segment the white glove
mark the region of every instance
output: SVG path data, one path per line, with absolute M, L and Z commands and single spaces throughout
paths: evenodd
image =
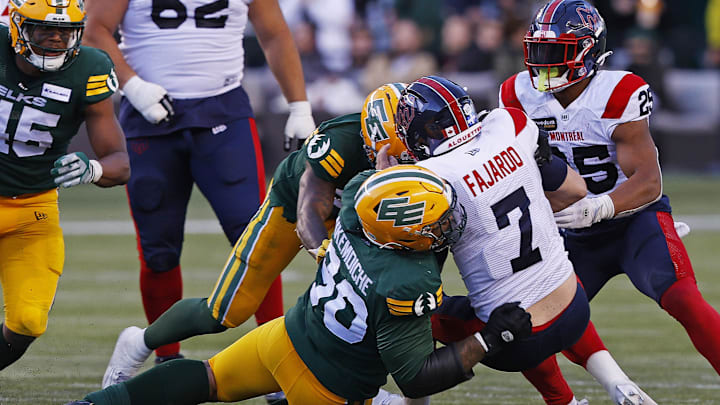
M 149 123 L 157 124 L 163 121 L 168 121 L 174 114 L 174 110 L 172 106 L 172 99 L 168 94 L 166 89 L 161 86 L 144 80 L 135 75 L 127 81 L 122 90 L 124 95 L 135 109 L 139 111 Z
M 310 136 L 315 129 L 315 123 L 312 116 L 311 106 L 308 101 L 297 101 L 289 103 L 289 116 L 284 131 L 285 138 L 283 147 L 285 151 L 290 151 L 291 139 L 297 139 L 298 143 L 297 148 L 299 149 L 306 138 Z
M 554 214 L 555 220 L 558 227 L 572 229 L 585 228 L 603 220 L 612 218 L 615 214 L 614 205 L 609 195 L 604 195 L 600 197 L 592 198 L 585 197 L 562 210 Z
M 690 226 L 683 222 L 674 222 L 674 227 L 679 237 L 682 238 L 686 236 L 690 233 Z
M 54 178 L 55 184 L 61 187 L 66 188 L 81 184 L 96 183 L 102 176 L 103 172 L 102 165 L 96 160 L 91 160 L 82 152 L 74 152 L 60 157 L 54 163 L 54 168 L 51 169 L 51 174 Z

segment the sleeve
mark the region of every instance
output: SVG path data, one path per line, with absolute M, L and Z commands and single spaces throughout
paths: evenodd
M 644 119 L 649 117 L 652 111 L 653 105 L 653 100 L 652 93 L 647 83 L 640 77 L 632 73 L 628 73 L 620 79 L 610 94 L 601 118 L 609 121 L 608 131 L 611 133 L 617 125 L 633 121 Z
M 499 95 L 499 107 L 513 107 L 518 109 L 523 110 L 522 104 L 520 102 L 517 96 L 516 89 L 516 81 L 518 74 L 515 74 L 503 82 L 500 88 Z
M 401 384 L 411 381 L 421 369 L 426 359 L 434 350 L 434 345 L 432 337 L 430 317 L 427 315 L 422 317 L 388 317 L 378 326 L 376 339 L 379 353 L 386 368 L 396 381 Z
M 85 92 L 85 100 L 86 104 L 93 104 L 103 100 L 109 97 L 118 90 L 119 84 L 112 60 L 105 52 L 94 48 L 83 48 L 82 51 L 89 53 L 89 74 L 87 78 Z
M 545 164 L 540 167 L 543 189 L 550 192 L 555 191 L 563 184 L 567 175 L 567 164 L 561 159 L 557 157 L 551 157 L 551 159 Z
M 505 142 L 512 143 L 517 142 L 528 155 L 533 156 L 537 147 L 538 133 L 538 129 L 535 123 L 529 119 L 523 111 L 513 107 L 506 107 L 493 110 L 483 121 L 483 134 L 489 133 L 494 137 L 503 137 Z
M 352 150 L 348 142 L 342 142 L 339 136 L 334 136 L 329 132 L 327 133 L 318 133 L 313 136 L 307 144 L 306 153 L 306 158 L 316 176 L 323 180 L 337 185 L 340 187 L 357 172 L 357 163 L 353 160 L 354 155 L 363 154 L 361 150 Z

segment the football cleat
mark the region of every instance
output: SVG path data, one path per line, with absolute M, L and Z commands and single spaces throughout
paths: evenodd
M 405 405 L 405 398 L 401 395 L 391 393 L 383 389 L 380 389 L 377 395 L 372 399 L 372 405 Z
M 132 326 L 125 329 L 120 333 L 110 360 L 105 372 L 102 383 L 103 388 L 126 381 L 135 375 L 152 352 L 144 343 L 144 329 Z
M 616 385 L 615 390 L 615 403 L 618 405 L 657 405 L 657 403 L 653 400 L 634 383 L 630 382 L 630 383 Z

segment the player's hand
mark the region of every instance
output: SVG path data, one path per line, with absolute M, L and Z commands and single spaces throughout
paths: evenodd
M 390 148 L 390 144 L 385 144 L 387 145 L 382 146 L 378 152 L 376 156 L 376 160 L 375 169 L 378 170 L 382 170 L 399 164 L 398 160 L 394 156 L 387 154 Z
M 285 138 L 283 147 L 285 151 L 289 151 L 291 147 L 292 139 L 297 139 L 297 149 L 299 149 L 306 138 L 310 136 L 315 129 L 315 123 L 312 116 L 311 106 L 308 101 L 297 101 L 289 103 L 290 112 L 284 131 Z
M 609 195 L 604 195 L 600 197 L 592 198 L 585 197 L 562 210 L 554 214 L 555 219 L 557 226 L 561 228 L 574 229 L 585 228 L 603 220 L 612 218 L 615 214 L 614 205 Z
M 324 239 L 319 247 L 318 247 L 314 249 L 308 249 L 308 251 L 313 258 L 315 259 L 318 264 L 322 262 L 327 252 L 328 246 L 329 248 L 330 240 L 328 239 Z
M 690 233 L 690 226 L 683 222 L 674 222 L 674 227 L 679 237 L 682 238 L 686 236 Z
M 138 110 L 148 122 L 155 124 L 169 120 L 174 114 L 174 110 L 172 104 L 172 99 L 168 94 L 166 89 L 157 84 L 145 81 L 136 75 L 128 80 L 122 90 L 124 95 L 137 111 Z
M 54 166 L 51 170 L 51 175 L 53 176 L 55 184 L 60 187 L 67 188 L 77 185 L 97 182 L 102 176 L 103 172 L 102 165 L 96 160 L 91 160 L 82 152 L 73 152 L 60 157 L 54 162 Z
M 531 315 L 519 306 L 520 302 L 513 302 L 503 304 L 493 310 L 484 328 L 479 332 L 487 347 L 486 356 L 494 354 L 504 346 L 518 340 L 528 337 L 532 333 Z

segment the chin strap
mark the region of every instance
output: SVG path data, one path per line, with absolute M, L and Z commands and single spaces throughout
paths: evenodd
M 613 54 L 613 51 L 606 51 L 606 52 L 600 55 L 597 59 L 597 65 L 598 67 L 602 66 L 607 58 Z

